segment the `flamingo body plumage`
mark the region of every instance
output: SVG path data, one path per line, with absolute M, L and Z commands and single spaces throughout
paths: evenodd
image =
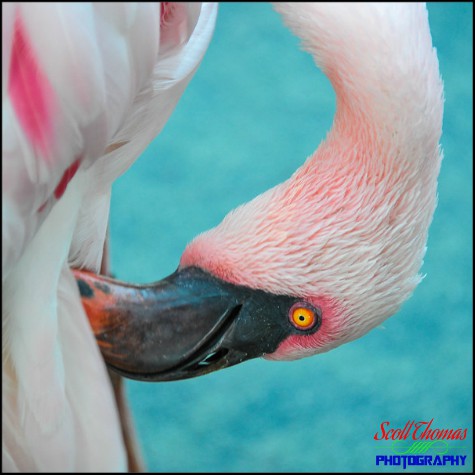
M 70 265 L 99 271 L 107 227 L 111 183 L 127 169 L 162 128 L 201 61 L 214 29 L 217 9 L 216 4 L 2 4 L 3 28 L 2 108 L 3 114 L 2 246 L 3 256 L 2 348 L 3 354 L 3 468 L 8 471 L 91 471 L 126 470 L 126 460 L 117 411 L 106 369 L 87 321 Z
M 80 300 L 81 296 L 105 360 L 117 370 L 140 379 L 177 379 L 203 374 L 258 356 L 285 361 L 324 352 L 364 334 L 395 313 L 419 283 L 428 230 L 436 204 L 437 179 L 442 155 L 439 145 L 443 108 L 443 89 L 424 4 L 297 4 L 275 4 L 275 8 L 330 80 L 337 95 L 335 122 L 325 141 L 288 180 L 232 211 L 217 227 L 197 237 L 185 249 L 177 273 L 151 287 L 128 286 L 87 273 L 71 273 L 70 266 L 99 271 L 107 223 L 111 183 L 126 170 L 164 124 L 200 62 L 213 30 L 217 7 L 208 4 L 122 5 L 37 6 L 9 5 L 4 7 L 3 156 L 4 166 L 3 279 L 4 428 L 3 460 L 8 468 L 20 470 L 112 470 L 125 468 L 125 456 L 115 407 L 104 365 Z M 161 310 L 151 315 L 135 303 L 136 318 L 124 302 L 135 293 Z M 313 318 L 306 327 L 291 324 L 295 307 L 299 318 Z M 173 329 L 170 319 L 178 310 L 185 324 Z M 134 338 L 122 330 L 130 323 Z

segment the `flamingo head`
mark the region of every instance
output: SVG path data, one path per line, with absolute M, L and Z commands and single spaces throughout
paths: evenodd
M 246 303 L 242 308 L 246 319 L 253 319 L 257 332 L 265 332 L 267 340 L 271 340 L 270 321 L 280 321 L 273 340 L 263 357 L 275 360 L 292 360 L 324 352 L 363 335 L 396 312 L 422 279 L 418 272 L 426 249 L 427 229 L 435 204 L 434 190 L 424 196 L 413 172 L 403 164 L 392 161 L 398 145 L 391 142 L 374 144 L 360 136 L 357 140 L 331 135 L 290 179 L 231 212 L 219 226 L 199 236 L 187 246 L 180 263 L 180 270 L 195 267 L 239 288 L 251 289 L 267 296 L 266 318 L 257 316 L 257 309 L 251 305 L 246 315 Z

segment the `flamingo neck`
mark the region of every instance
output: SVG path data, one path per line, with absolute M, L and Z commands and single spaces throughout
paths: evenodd
M 337 110 L 332 129 L 314 154 L 286 181 L 230 213 L 220 225 L 195 239 L 186 249 L 181 260 L 181 266 L 198 266 L 227 281 L 274 293 L 310 298 L 316 305 L 323 300 L 332 302 L 332 308 L 338 308 L 337 337 L 319 347 L 319 352 L 362 335 L 398 310 L 402 302 L 408 298 L 421 279 L 418 273 L 425 252 L 428 229 L 436 203 L 436 188 L 441 159 L 439 146 L 443 106 L 443 95 L 436 54 L 432 45 L 425 6 L 402 4 L 280 4 L 276 6 L 289 27 L 302 39 L 304 47 L 331 81 L 337 95 Z

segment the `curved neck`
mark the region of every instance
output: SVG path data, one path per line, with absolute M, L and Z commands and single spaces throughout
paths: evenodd
M 317 64 L 330 80 L 337 96 L 337 110 L 332 131 L 328 139 L 333 135 L 359 139 L 363 136 L 365 142 L 378 149 L 390 147 L 396 151 L 393 155 L 393 159 L 404 160 L 417 166 L 427 160 L 438 161 L 438 145 L 441 133 L 443 105 L 443 90 L 439 72 L 437 56 L 433 48 L 427 17 L 427 10 L 423 4 L 324 4 L 313 3 L 309 4 L 276 4 L 275 8 L 281 13 L 286 23 L 302 40 L 303 46 L 314 58 Z M 382 159 L 377 153 L 371 155 L 376 159 Z

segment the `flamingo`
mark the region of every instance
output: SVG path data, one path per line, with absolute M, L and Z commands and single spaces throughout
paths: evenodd
M 424 4 L 293 4 L 275 4 L 275 8 L 333 84 L 337 98 L 337 109 L 332 129 L 323 143 L 289 179 L 231 212 L 217 227 L 198 236 L 186 247 L 176 273 L 152 285 L 138 286 L 98 275 L 105 238 L 110 184 L 133 160 L 166 119 L 179 94 L 173 95 L 173 104 L 160 111 L 159 126 L 134 139 L 144 122 L 119 101 L 97 108 L 99 116 L 115 106 L 109 130 L 120 130 L 129 113 L 135 122 L 126 131 L 104 136 L 99 120 L 76 127 L 85 142 L 50 143 L 49 121 L 33 121 L 33 137 L 18 117 L 21 113 L 9 86 L 4 95 L 12 138 L 7 157 L 19 155 L 27 165 L 39 163 L 36 170 L 22 168 L 13 176 L 4 171 L 4 296 L 3 314 L 4 394 L 4 460 L 13 468 L 124 468 L 125 458 L 111 391 L 93 334 L 108 366 L 125 376 L 141 380 L 175 380 L 203 375 L 256 357 L 286 361 L 322 353 L 361 336 L 395 313 L 421 280 L 419 273 L 425 251 L 428 230 L 436 204 L 437 179 L 442 156 L 439 144 L 443 109 L 443 89 Z M 24 42 L 30 25 L 21 14 L 10 11 L 10 43 Z M 79 93 L 66 103 L 78 114 L 88 105 Z M 196 68 L 213 30 L 210 24 L 194 60 Z M 38 211 L 25 225 L 24 194 L 32 199 L 28 209 Z M 174 12 L 162 8 L 162 26 L 173 25 Z M 70 160 L 59 165 L 55 147 L 60 147 Z M 214 8 L 205 15 L 203 7 L 196 27 L 203 17 L 214 24 Z M 9 47 L 12 69 L 19 51 Z M 5 190 L 6 176 L 19 179 L 11 185 Z M 165 41 L 175 37 L 160 34 L 160 49 Z M 46 114 L 48 106 L 36 103 L 36 108 Z M 85 426 L 90 417 L 96 417 L 93 427 Z M 110 77 L 111 85 L 120 88 L 119 82 Z M 80 155 L 71 145 L 86 149 Z M 135 68 L 151 72 L 142 63 Z M 151 20 L 145 13 L 139 21 Z

